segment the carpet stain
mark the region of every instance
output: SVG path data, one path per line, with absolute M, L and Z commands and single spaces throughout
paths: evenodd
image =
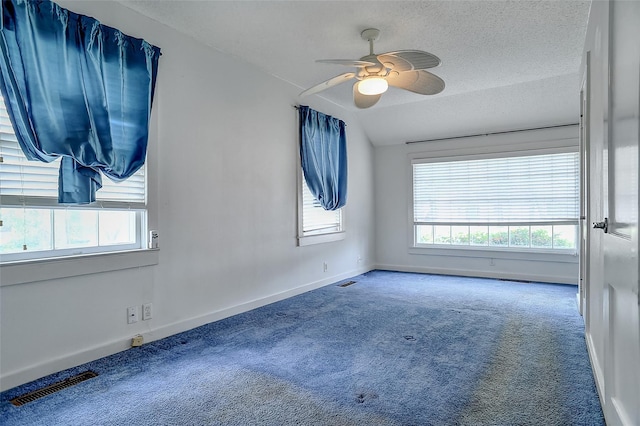
M 369 400 L 374 400 L 379 398 L 379 394 L 372 392 L 366 392 L 362 393 L 359 393 L 356 395 L 356 399 L 355 399 L 357 403 L 364 403 Z
M 464 425 L 492 424 L 547 425 L 566 425 L 568 420 L 562 406 L 561 373 L 559 369 L 561 364 L 557 358 L 558 351 L 550 329 L 540 324 L 525 324 L 519 319 L 510 318 L 507 323 L 501 336 L 499 346 L 487 372 L 476 387 L 471 402 L 461 416 L 459 424 Z
M 307 390 L 281 379 L 258 372 L 246 370 L 227 371 L 222 377 L 224 383 L 217 383 L 225 388 L 224 395 L 220 395 L 224 400 L 219 402 L 214 412 L 211 413 L 208 425 L 245 425 L 249 424 L 272 425 L 326 425 L 345 426 L 370 425 L 391 426 L 400 424 L 377 414 L 354 411 L 350 412 L 331 401 L 326 401 Z M 356 394 L 356 403 L 362 403 L 379 397 L 376 393 L 367 393 Z

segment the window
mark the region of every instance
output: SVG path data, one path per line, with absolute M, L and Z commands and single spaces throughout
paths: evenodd
M 3 262 L 9 261 L 143 248 L 146 214 L 146 187 L 144 167 L 126 181 L 117 184 L 104 177 L 102 189 L 97 192 L 97 202 L 89 206 L 71 207 L 57 205 L 59 160 L 49 163 L 27 160 L 19 146 L 6 110 L 4 100 L 0 97 L 0 194 L 1 198 L 0 213 L 0 255 Z
M 331 211 L 324 210 L 318 201 L 312 195 L 304 179 L 303 180 L 303 235 L 308 236 L 342 231 L 342 209 Z
M 507 250 L 558 250 L 575 252 L 577 243 L 579 207 L 578 152 L 561 152 L 551 154 L 518 156 L 502 158 L 478 158 L 452 161 L 448 159 L 420 159 L 412 161 L 413 177 L 413 223 L 414 247 L 442 246 Z
M 298 246 L 341 240 L 345 238 L 343 228 L 342 207 L 346 205 L 347 185 L 347 155 L 345 123 L 341 120 L 312 109 L 301 104 L 298 108 L 300 139 L 300 159 L 298 173 Z
M 344 238 L 343 227 L 342 208 L 334 211 L 328 211 L 324 209 L 311 193 L 301 172 L 300 177 L 302 190 L 301 199 L 301 213 L 299 219 L 300 225 L 298 241 L 300 246 L 311 244 L 338 240 Z

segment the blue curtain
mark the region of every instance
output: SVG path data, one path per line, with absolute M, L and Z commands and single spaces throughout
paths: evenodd
M 84 204 L 95 201 L 95 191 L 101 187 L 101 173 L 116 182 L 124 180 L 133 174 L 144 164 L 147 146 L 149 121 L 160 49 L 142 40 L 125 35 L 115 29 L 103 25 L 93 18 L 73 13 L 47 0 L 2 0 L 2 20 L 0 28 L 1 71 L 0 86 L 19 143 L 27 159 L 50 162 L 62 156 L 59 175 L 59 203 Z
M 336 210 L 346 205 L 347 191 L 347 154 L 345 125 L 343 121 L 314 110 L 306 106 L 299 106 L 300 139 L 301 143 L 301 162 L 305 180 L 311 192 L 325 210 Z

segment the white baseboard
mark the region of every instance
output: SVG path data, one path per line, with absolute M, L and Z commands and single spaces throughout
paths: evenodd
M 577 277 L 567 277 L 538 274 L 524 274 L 508 272 L 496 271 L 468 270 L 443 268 L 421 267 L 400 265 L 382 264 L 376 264 L 375 269 L 394 271 L 433 274 L 472 277 L 489 278 L 550 283 L 568 284 L 577 285 Z
M 257 299 L 195 317 L 160 326 L 142 334 L 146 343 L 154 341 L 241 313 L 304 293 L 369 271 L 373 269 L 373 265 L 369 265 L 313 282 L 262 298 Z M 91 347 L 15 371 L 6 373 L 0 378 L 0 391 L 4 391 L 42 377 L 123 351 L 131 348 L 131 336 L 127 335 L 115 340 Z
M 157 340 L 213 322 L 276 302 L 282 300 L 346 279 L 372 270 L 373 266 L 368 266 L 333 276 L 265 297 L 213 312 L 203 315 L 179 321 L 159 327 L 147 333 L 142 334 L 146 342 Z
M 131 335 L 126 338 L 115 340 L 56 358 L 15 371 L 4 374 L 0 379 L 0 391 L 4 391 L 23 384 L 62 370 L 80 365 L 127 349 L 131 347 Z

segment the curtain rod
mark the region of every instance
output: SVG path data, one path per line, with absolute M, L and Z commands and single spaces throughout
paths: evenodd
M 293 108 L 297 110 L 301 109 L 300 108 L 300 106 L 298 105 L 292 105 Z M 345 123 L 344 120 L 337 119 L 343 122 L 345 127 L 347 127 L 346 121 Z
M 477 134 L 462 136 L 449 137 L 443 138 L 438 138 L 426 140 L 412 141 L 405 142 L 405 144 L 412 144 L 429 142 L 449 140 L 465 138 L 482 136 L 486 136 L 504 134 L 522 132 L 526 131 L 541 130 L 546 129 L 567 127 L 571 126 L 575 126 L 580 123 L 571 123 L 567 124 L 551 126 L 533 128 L 514 130 L 485 133 Z

